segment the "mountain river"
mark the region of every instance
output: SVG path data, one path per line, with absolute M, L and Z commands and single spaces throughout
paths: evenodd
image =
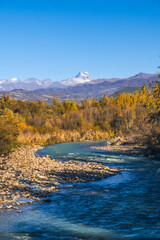
M 103 146 L 104 142 L 86 141 L 82 142 L 59 144 L 47 146 L 37 152 L 40 156 L 48 154 L 61 161 L 75 160 L 84 161 L 91 161 L 100 162 L 110 167 L 115 167 L 121 170 L 117 175 L 101 180 L 87 183 L 69 184 L 61 185 L 59 191 L 50 195 L 51 202 L 47 203 L 39 204 L 35 201 L 33 204 L 27 205 L 21 207 L 22 213 L 16 213 L 13 211 L 7 211 L 0 216 L 0 239 L 5 240 L 13 240 L 17 239 L 24 240 L 49 240 L 53 239 L 62 240 L 94 240 L 127 239 L 160 239 L 160 162 L 141 157 L 133 157 L 123 154 L 93 149 L 90 147 L 98 145 Z

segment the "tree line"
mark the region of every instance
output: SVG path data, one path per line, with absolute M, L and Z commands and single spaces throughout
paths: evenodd
M 5 94 L 0 98 L 0 154 L 9 152 L 13 148 L 25 144 L 49 144 L 70 141 L 76 141 L 88 139 L 108 138 L 115 136 L 122 136 L 133 135 L 139 141 L 147 147 L 148 151 L 153 152 L 159 151 L 160 143 L 160 84 L 158 81 L 150 90 L 145 86 L 142 87 L 140 91 L 130 94 L 123 93 L 118 95 L 116 98 L 104 96 L 101 100 L 91 99 L 85 99 L 79 104 L 73 101 L 65 101 L 62 104 L 58 98 L 53 98 L 50 106 L 42 100 L 27 102 L 20 100 L 16 100 Z

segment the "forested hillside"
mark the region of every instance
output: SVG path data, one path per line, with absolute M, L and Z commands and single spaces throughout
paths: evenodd
M 82 101 L 81 104 L 77 104 L 73 101 L 66 101 L 61 103 L 58 98 L 53 98 L 52 105 L 47 105 L 43 100 L 27 102 L 20 100 L 17 101 L 13 99 L 8 95 L 3 95 L 0 99 L 0 153 L 6 153 L 16 146 L 24 144 L 48 144 L 71 141 L 76 141 L 88 139 L 93 139 L 108 138 L 114 136 L 134 136 L 135 139 L 146 146 L 149 153 L 155 153 L 159 150 L 160 144 L 160 84 L 157 82 L 151 91 L 144 86 L 142 88 L 139 92 L 137 91 L 132 94 L 119 94 L 116 98 L 104 96 L 101 100 L 90 99 Z

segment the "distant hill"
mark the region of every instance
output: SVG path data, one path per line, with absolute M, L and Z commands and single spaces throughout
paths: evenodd
M 137 91 L 140 91 L 141 89 L 141 87 L 127 87 L 123 88 L 118 91 L 117 91 L 110 96 L 113 96 L 115 98 L 116 97 L 120 94 L 122 93 L 126 93 L 127 95 L 127 93 L 131 94 Z

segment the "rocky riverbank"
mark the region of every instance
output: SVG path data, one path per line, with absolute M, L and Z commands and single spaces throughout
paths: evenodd
M 105 146 L 99 146 L 99 145 L 92 147 L 92 148 L 100 150 L 108 151 L 113 152 L 123 153 L 127 155 L 135 156 L 146 157 L 154 158 L 154 156 L 150 156 L 146 150 L 146 146 L 136 143 L 133 139 L 129 138 L 124 139 L 119 137 L 115 137 L 114 139 L 110 140 L 107 141 Z
M 71 160 L 66 162 L 62 162 L 51 158 L 47 155 L 43 157 L 37 156 L 36 151 L 42 147 L 38 146 L 27 146 L 15 150 L 15 151 L 9 154 L 9 156 L 4 157 L 0 157 L 0 214 L 2 214 L 5 209 L 14 210 L 19 213 L 21 212 L 19 206 L 31 203 L 35 200 L 41 202 L 39 203 L 50 201 L 48 197 L 51 193 L 56 192 L 59 190 L 61 184 L 68 183 L 73 183 L 93 181 L 99 180 L 115 174 L 118 172 L 118 169 L 112 169 L 100 163 L 87 162 L 75 161 Z

